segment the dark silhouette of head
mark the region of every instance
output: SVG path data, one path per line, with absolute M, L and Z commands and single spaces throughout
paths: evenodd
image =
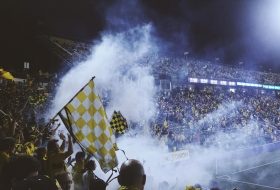
M 38 147 L 36 151 L 37 157 L 37 159 L 42 159 L 46 156 L 47 150 L 45 147 L 39 147 L 39 149 Z
M 89 160 L 85 165 L 85 167 L 87 170 L 94 171 L 96 168 L 96 164 L 94 160 Z
M 5 152 L 9 154 L 12 154 L 14 151 L 16 142 L 14 138 L 10 137 L 6 137 L 0 140 L 0 151 Z
M 146 177 L 143 166 L 142 165 L 138 160 L 130 159 L 123 163 L 120 169 L 120 173 L 118 177 L 118 181 L 121 186 L 134 187 L 139 189 L 142 190 L 144 189 L 144 186 L 146 181 Z
M 49 141 L 48 142 L 47 147 L 47 151 L 50 152 L 55 152 L 55 153 L 59 152 L 59 146 L 57 142 L 59 141 L 57 139 L 53 139 Z
M 14 177 L 19 180 L 33 176 L 37 176 L 40 166 L 39 161 L 34 157 L 26 155 L 16 157 L 13 161 L 11 161 L 12 168 L 11 169 L 18 172 L 16 172 L 14 173 Z
M 76 162 L 80 162 L 84 160 L 85 158 L 85 153 L 83 152 L 77 152 L 75 156 L 75 158 Z

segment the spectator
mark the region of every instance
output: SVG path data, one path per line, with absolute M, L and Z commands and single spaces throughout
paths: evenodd
M 15 148 L 15 139 L 11 137 L 7 137 L 5 138 L 0 140 L 0 189 L 7 190 L 11 188 L 11 175 L 10 165 L 11 157 L 13 156 Z
M 89 160 L 88 164 L 87 162 L 85 166 L 86 170 L 85 174 L 83 174 L 83 185 L 85 190 L 88 190 L 89 189 L 89 185 L 90 181 L 94 181 L 92 180 L 96 179 L 96 177 L 94 173 L 95 168 L 96 170 L 96 165 L 95 161 L 91 160 Z
M 95 168 L 96 170 L 96 165 L 95 161 L 91 160 L 89 160 L 86 164 L 86 172 L 83 176 L 83 186 L 84 190 L 99 189 L 105 189 L 107 184 L 102 180 L 97 177 L 94 173 Z
M 82 187 L 82 183 L 83 185 L 82 181 L 83 175 L 85 171 L 85 153 L 83 152 L 77 152 L 75 156 L 75 158 L 76 162 L 74 166 L 73 165 L 72 173 L 74 184 L 74 189 L 76 190 L 80 190 Z
M 12 167 L 18 170 L 18 172 L 14 174 L 13 185 L 12 189 L 15 190 L 39 190 L 37 189 L 44 190 L 58 190 L 61 188 L 60 187 L 56 181 L 46 176 L 40 175 L 38 175 L 40 164 L 36 158 L 29 156 L 20 156 L 14 160 L 12 164 L 14 165 Z
M 39 173 L 41 175 L 47 175 L 47 149 L 44 147 L 39 147 L 38 149 L 37 147 L 35 159 L 36 157 L 37 159 L 38 160 L 40 164 Z
M 5 166 L 6 165 L 7 165 L 9 161 L 11 156 L 13 155 L 15 148 L 15 139 L 11 137 L 7 137 L 5 138 L 0 140 L 0 175 L 2 175 L 2 171 Z
M 48 173 L 51 178 L 56 179 L 57 179 L 59 183 L 63 190 L 69 190 L 71 186 L 71 180 L 65 164 L 65 160 L 73 153 L 73 147 L 71 137 L 72 136 L 68 135 L 68 150 L 65 152 L 61 152 L 59 145 L 57 143 L 58 140 L 53 139 L 48 142 L 47 149 L 47 161 Z
M 118 181 L 121 186 L 119 189 L 122 190 L 136 190 L 134 189 L 143 190 L 144 188 L 144 186 L 146 182 L 146 177 L 143 166 L 142 165 L 138 160 L 130 159 L 123 163 L 120 169 L 119 175 L 118 177 Z

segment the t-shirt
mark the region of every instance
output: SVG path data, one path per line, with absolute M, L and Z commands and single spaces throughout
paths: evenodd
M 80 185 L 82 184 L 82 180 L 84 171 L 84 162 L 76 162 L 73 168 L 72 172 L 73 180 L 75 184 L 80 184 Z
M 107 186 L 106 182 L 101 179 L 97 177 L 93 178 L 95 179 L 90 179 L 89 184 L 89 190 L 106 190 L 106 186 Z
M 83 175 L 83 184 L 84 190 L 89 190 L 90 181 L 92 181 L 96 178 L 94 173 L 92 172 L 94 171 L 88 171 L 84 174 Z
M 67 153 L 63 153 L 60 152 L 56 153 L 49 153 L 47 159 L 47 165 L 48 173 L 50 177 L 54 177 L 56 176 L 67 172 L 66 166 L 64 161 L 69 155 Z

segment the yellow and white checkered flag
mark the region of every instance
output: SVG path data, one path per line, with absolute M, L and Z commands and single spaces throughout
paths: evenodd
M 94 81 L 92 80 L 82 89 L 77 94 L 62 110 L 59 114 L 69 131 L 83 148 L 95 157 L 99 163 L 102 169 L 105 173 L 110 170 L 117 166 L 118 163 L 114 147 L 115 138 L 107 118 L 104 108 L 98 95 L 95 89 Z M 68 121 L 66 123 L 66 117 Z

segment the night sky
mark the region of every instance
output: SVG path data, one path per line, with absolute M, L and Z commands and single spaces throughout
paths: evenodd
M 28 61 L 37 67 L 45 69 L 54 67 L 58 61 L 39 43 L 35 36 L 42 34 L 50 34 L 80 41 L 90 42 L 99 39 L 103 31 L 121 31 L 140 24 L 151 23 L 155 26 L 155 35 L 168 45 L 168 50 L 165 54 L 176 55 L 181 55 L 187 50 L 191 56 L 201 59 L 214 60 L 218 56 L 223 64 L 238 65 L 241 61 L 243 67 L 260 70 L 270 70 L 280 72 L 280 40 L 279 36 L 280 30 L 273 26 L 269 25 L 271 17 L 266 16 L 267 12 L 261 12 L 259 7 L 265 7 L 262 0 L 138 0 L 50 0 L 46 1 L 40 0 L 27 0 L 23 1 L 13 0 L 3 0 L 0 7 L 1 15 L 1 65 L 7 68 L 23 68 L 23 61 Z M 267 7 L 269 13 L 275 11 Z M 118 22 L 111 22 L 112 18 Z M 280 13 L 278 20 L 280 24 Z M 273 2 L 268 0 L 264 2 Z

